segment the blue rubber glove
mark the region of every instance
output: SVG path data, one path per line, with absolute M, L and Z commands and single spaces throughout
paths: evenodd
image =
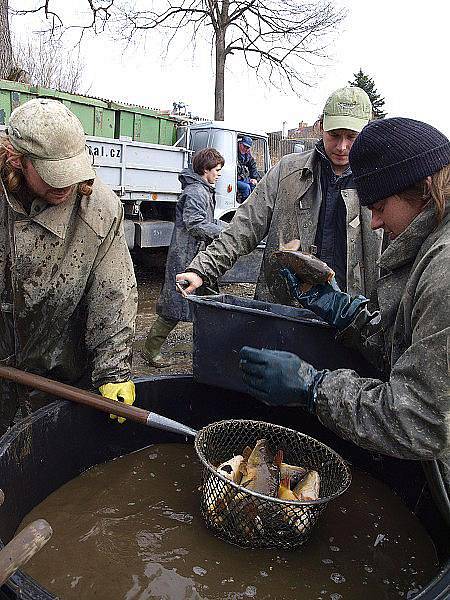
M 240 350 L 240 367 L 243 372 L 243 378 L 251 395 L 271 406 L 299 406 L 311 413 L 315 413 L 315 403 L 317 388 L 327 371 L 318 371 L 311 365 L 292 353 L 274 350 L 250 348 L 246 346 Z
M 360 311 L 370 300 L 361 295 L 353 297 L 346 293 L 341 291 L 334 278 L 328 283 L 315 285 L 305 292 L 301 290 L 302 281 L 289 268 L 285 268 L 280 271 L 280 275 L 285 279 L 292 298 L 297 300 L 305 308 L 309 309 L 326 322 L 339 330 L 345 329 L 354 319 Z

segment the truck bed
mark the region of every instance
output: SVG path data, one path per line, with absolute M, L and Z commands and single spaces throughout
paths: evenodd
M 150 200 L 162 202 L 176 202 L 181 190 L 178 175 L 188 163 L 188 150 L 182 147 L 140 143 L 127 138 L 118 140 L 87 136 L 87 146 L 93 159 L 93 163 L 101 179 L 115 191 L 124 202 L 129 201 Z

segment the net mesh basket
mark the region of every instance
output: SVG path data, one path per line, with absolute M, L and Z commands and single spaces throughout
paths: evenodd
M 342 458 L 326 445 L 304 434 L 278 425 L 252 420 L 225 420 L 208 425 L 199 432 L 195 441 L 196 451 L 202 463 L 202 480 L 201 511 L 207 526 L 221 539 L 242 547 L 259 548 L 281 548 L 285 550 L 293 550 L 303 545 L 307 540 L 313 527 L 329 501 L 337 497 L 347 489 L 351 481 L 350 470 Z M 246 446 L 253 448 L 258 440 L 266 439 L 273 455 L 280 449 L 284 452 L 283 462 L 316 470 L 320 477 L 320 499 L 313 501 L 288 501 L 270 497 L 254 492 L 232 482 L 216 471 L 218 465 L 241 453 Z

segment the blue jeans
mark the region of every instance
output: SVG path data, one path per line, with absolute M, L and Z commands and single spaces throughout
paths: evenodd
M 244 200 L 246 200 L 253 190 L 255 186 L 249 182 L 247 181 L 242 180 L 238 180 L 237 183 L 238 190 L 244 202 Z

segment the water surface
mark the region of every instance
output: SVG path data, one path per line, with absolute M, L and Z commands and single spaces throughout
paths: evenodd
M 418 520 L 389 488 L 365 473 L 354 471 L 352 485 L 346 493 L 328 506 L 312 533 L 310 541 L 300 550 L 288 552 L 239 549 L 216 538 L 204 525 L 199 510 L 200 467 L 193 448 L 183 444 L 161 444 L 152 446 L 91 469 L 54 492 L 27 516 L 19 528 L 37 518 L 45 518 L 53 526 L 53 539 L 27 564 L 26 571 L 59 598 L 83 600 L 212 599 L 236 600 L 250 598 L 266 599 L 377 600 L 410 597 L 433 577 L 437 570 L 436 554 L 431 540 Z

